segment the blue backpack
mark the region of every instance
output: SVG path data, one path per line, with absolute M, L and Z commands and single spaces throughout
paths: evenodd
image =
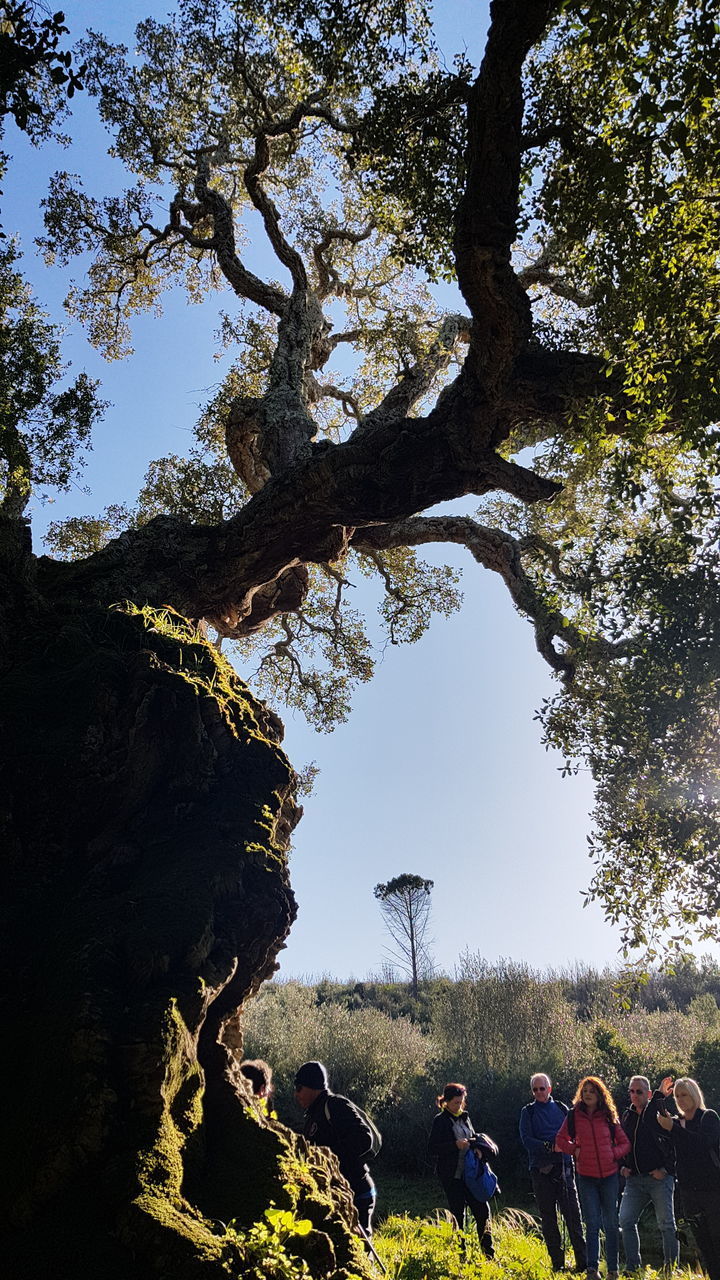
M 492 1198 L 498 1189 L 498 1179 L 494 1172 L 477 1150 L 470 1148 L 465 1155 L 463 1179 L 468 1190 L 478 1201 L 487 1202 Z

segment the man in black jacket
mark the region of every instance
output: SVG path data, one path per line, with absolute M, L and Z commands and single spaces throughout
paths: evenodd
M 630 1081 L 629 1088 L 631 1105 L 621 1116 L 622 1127 L 631 1143 L 631 1152 L 620 1171 L 626 1180 L 621 1201 L 619 1218 L 627 1270 L 638 1271 L 641 1265 L 638 1223 L 645 1206 L 652 1202 L 663 1243 L 665 1268 L 670 1269 L 677 1264 L 679 1250 L 674 1214 L 674 1156 L 672 1146 L 664 1140 L 663 1132 L 657 1122 L 658 1110 L 667 1111 L 672 1092 L 672 1077 L 666 1076 L 653 1094 L 647 1077 L 633 1076 Z
M 309 1141 L 330 1148 L 338 1158 L 341 1172 L 350 1184 L 362 1234 L 369 1240 L 372 1234 L 371 1221 L 375 1203 L 376 1191 L 366 1161 L 372 1150 L 373 1134 L 364 1117 L 349 1099 L 331 1092 L 328 1086 L 328 1075 L 324 1064 L 312 1060 L 301 1066 L 296 1075 L 294 1084 L 296 1101 L 305 1111 L 303 1134 Z

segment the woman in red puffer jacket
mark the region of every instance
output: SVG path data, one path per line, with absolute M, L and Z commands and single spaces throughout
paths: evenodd
M 609 1091 L 599 1077 L 587 1076 L 580 1081 L 573 1102 L 573 1107 L 556 1136 L 555 1149 L 574 1156 L 579 1197 L 586 1229 L 587 1249 L 587 1280 L 599 1280 L 599 1236 L 601 1223 L 604 1230 L 608 1280 L 618 1280 L 619 1233 L 617 1205 L 619 1188 L 619 1165 L 630 1151 L 630 1143 L 619 1123 L 616 1109 Z

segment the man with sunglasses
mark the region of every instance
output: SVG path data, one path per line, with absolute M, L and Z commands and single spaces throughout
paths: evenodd
M 666 1076 L 653 1094 L 647 1077 L 635 1076 L 630 1079 L 629 1090 L 631 1106 L 621 1115 L 621 1125 L 631 1143 L 631 1152 L 620 1172 L 626 1179 L 621 1201 L 619 1218 L 627 1269 L 632 1272 L 642 1268 L 638 1223 L 645 1206 L 652 1203 L 662 1240 L 665 1268 L 668 1272 L 677 1264 L 679 1251 L 674 1212 L 674 1149 L 665 1139 L 656 1119 L 658 1111 L 675 1114 L 672 1092 L 673 1078 Z
M 565 1267 L 564 1250 L 559 1231 L 557 1213 L 559 1209 L 566 1224 L 575 1257 L 575 1271 L 586 1271 L 586 1252 L 572 1162 L 570 1157 L 554 1151 L 554 1139 L 568 1112 L 567 1106 L 552 1097 L 552 1083 L 547 1073 L 535 1073 L 530 1082 L 534 1100 L 523 1108 L 520 1115 L 520 1138 L 528 1153 L 533 1191 L 539 1208 L 542 1234 L 555 1272 Z

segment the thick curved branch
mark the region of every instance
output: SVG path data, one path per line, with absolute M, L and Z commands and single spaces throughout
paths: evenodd
M 341 405 L 345 414 L 349 417 L 353 417 L 359 423 L 363 417 L 362 411 L 357 400 L 351 393 L 330 383 L 321 383 L 313 378 L 310 383 L 308 396 L 310 403 L 316 403 L 324 398 L 330 398 L 338 401 Z
M 619 657 L 627 652 L 627 646 L 583 635 L 572 622 L 557 611 L 548 608 L 523 568 L 521 543 L 504 531 L 482 525 L 468 517 L 441 516 L 412 518 L 385 527 L 358 531 L 352 539 L 352 546 L 360 551 L 385 550 L 396 547 L 442 542 L 464 545 L 480 565 L 500 575 L 505 583 L 516 606 L 533 624 L 538 651 L 553 669 L 567 679 L 572 679 L 577 653 L 592 653 L 606 657 Z M 563 644 L 562 650 L 555 647 L 558 640 Z
M 327 228 L 320 242 L 314 246 L 313 253 L 318 279 L 318 296 L 323 299 L 331 294 L 342 296 L 348 292 L 352 292 L 351 287 L 340 282 L 337 272 L 333 268 L 326 260 L 325 254 L 335 240 L 357 245 L 368 239 L 372 232 L 373 224 L 361 232 L 352 232 L 343 228 Z
M 266 283 L 245 268 L 236 253 L 235 234 L 232 210 L 224 197 L 209 185 L 211 167 L 209 150 L 205 149 L 198 153 L 195 193 L 203 208 L 213 217 L 214 232 L 210 246 L 215 251 L 220 269 L 238 296 L 244 297 L 274 314 L 284 317 L 288 303 L 287 295 L 277 287 Z
M 566 427 L 569 412 L 587 401 L 612 398 L 617 420 L 607 427 L 621 433 L 625 422 L 621 383 L 620 371 L 608 374 L 607 362 L 601 357 L 583 352 L 535 349 L 526 351 L 517 359 L 502 398 L 502 413 L 506 421 L 512 425 L 527 420 L 545 420 L 551 430 Z
M 318 95 L 311 95 L 295 107 L 288 117 L 270 122 L 264 127 L 264 134 L 275 137 L 294 132 L 300 125 L 304 119 L 313 118 L 320 120 L 330 125 L 335 131 L 345 135 L 354 135 L 359 125 L 343 121 L 330 108 L 314 99 L 323 95 L 319 90 Z
M 285 570 L 272 580 L 248 595 L 247 600 L 250 604 L 250 611 L 241 617 L 226 608 L 222 613 L 207 617 L 206 621 L 217 631 L 218 637 L 236 639 L 242 638 L 261 630 L 269 619 L 278 615 L 299 610 L 309 590 L 309 575 L 306 565 L 299 564 Z
M 244 170 L 244 182 L 249 195 L 255 207 L 261 215 L 267 236 L 279 260 L 290 272 L 295 290 L 306 291 L 308 287 L 307 273 L 301 257 L 290 244 L 281 229 L 279 213 L 274 203 L 263 189 L 260 178 L 270 164 L 270 146 L 267 133 L 261 133 L 256 137 L 254 159 Z
M 523 422 L 544 420 L 552 430 L 564 433 L 572 429 L 569 415 L 580 406 L 593 401 L 611 408 L 613 417 L 606 420 L 604 428 L 608 435 L 623 436 L 633 428 L 633 418 L 627 414 L 636 407 L 625 391 L 622 364 L 610 366 L 604 358 L 593 354 L 573 351 L 535 349 L 526 351 L 519 356 L 498 405 L 499 419 L 508 426 Z M 674 414 L 657 430 L 659 434 L 676 432 L 682 424 L 684 405 L 680 399 Z
M 518 280 L 525 290 L 534 285 L 539 285 L 557 296 L 570 301 L 579 308 L 588 309 L 596 303 L 597 297 L 591 293 L 580 290 L 553 269 L 552 254 L 547 248 L 532 262 L 518 273 Z
M 171 603 L 189 617 L 223 619 L 234 629 L 246 619 L 252 628 L 253 599 L 261 587 L 276 581 L 283 572 L 308 562 L 329 563 L 343 556 L 354 527 L 393 522 L 440 502 L 471 493 L 479 496 L 499 487 L 528 503 L 551 499 L 561 487 L 529 470 L 507 462 L 478 442 L 483 433 L 467 433 L 443 407 L 443 399 L 430 416 L 376 424 L 371 430 L 357 429 L 345 443 L 320 443 L 271 478 L 233 519 L 217 526 L 193 526 L 171 517 L 158 517 L 143 528 L 127 532 L 84 562 L 60 563 L 43 558 L 38 565 L 45 592 L 75 592 L 108 604 L 127 597 L 160 604 Z
M 531 47 L 540 39 L 554 7 L 553 0 L 493 0 L 487 47 L 477 79 L 471 89 L 468 116 L 467 180 L 456 218 L 455 251 L 458 281 L 475 323 L 467 362 L 468 372 L 489 397 L 498 393 L 531 333 L 530 303 L 510 264 L 511 247 L 516 239 L 522 150 L 523 97 L 521 83 L 522 66 Z

